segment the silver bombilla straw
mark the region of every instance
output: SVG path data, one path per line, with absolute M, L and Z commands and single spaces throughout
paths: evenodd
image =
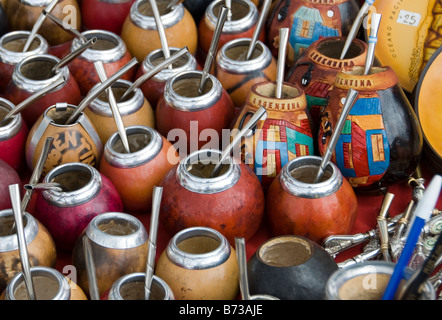
M 43 23 L 46 17 L 44 13 L 43 13 L 41 14 L 40 14 L 31 31 L 29 36 L 28 37 L 23 49 L 23 52 L 27 52 L 30 46 L 39 30 Z M 60 0 L 52 0 L 44 10 L 46 12 L 51 12 L 58 2 Z
M 327 166 L 334 151 L 344 125 L 348 115 L 356 99 L 358 92 L 351 88 L 348 91 L 346 99 L 337 123 L 321 161 L 317 174 L 315 178 L 314 183 L 316 183 L 320 181 L 324 173 L 324 171 Z
M 273 0 L 265 0 L 265 1 L 262 7 L 260 16 L 255 27 L 249 46 L 246 57 L 246 60 L 250 60 L 252 56 L 256 46 L 258 39 L 263 27 L 264 27 L 266 20 L 272 1 Z
M 43 183 L 29 184 L 29 183 L 24 185 L 25 190 L 29 191 L 38 190 L 49 190 L 53 191 L 62 192 L 63 190 L 63 185 L 59 184 L 61 183 L 51 182 L 47 182 L 49 183 Z
M 249 288 L 247 272 L 247 261 L 245 243 L 245 239 L 243 238 L 235 238 L 235 246 L 237 254 L 237 258 L 239 266 L 240 276 L 240 287 L 241 295 L 243 300 L 251 300 L 251 298 Z
M 379 28 L 381 18 L 382 14 L 372 13 L 371 18 L 371 24 L 370 33 L 368 41 L 368 46 L 366 58 L 364 71 L 364 75 L 367 75 L 369 73 L 373 63 L 374 57 L 375 48 L 377 41 L 377 36 Z
M 83 236 L 82 239 L 83 250 L 85 255 L 85 259 L 88 278 L 89 291 L 91 299 L 92 300 L 100 300 L 99 290 L 98 288 L 97 281 L 95 264 L 91 246 L 89 239 L 87 236 Z
M 256 124 L 258 120 L 260 120 L 263 115 L 266 114 L 266 109 L 262 106 L 260 106 L 253 116 L 250 119 L 238 134 L 237 133 L 231 142 L 224 151 L 223 151 L 219 160 L 212 170 L 211 177 L 212 177 L 216 176 L 219 172 L 224 161 L 230 154 L 232 150 L 245 134 Z
M 227 19 L 227 21 L 231 21 L 232 15 L 232 1 L 230 0 L 225 0 L 225 5 L 228 10 Z
M 345 58 L 346 55 L 351 44 L 355 38 L 358 31 L 362 23 L 363 18 L 368 14 L 370 8 L 374 2 L 374 0 L 366 0 L 362 6 L 361 7 L 352 25 L 345 42 L 340 58 L 341 60 Z
M 284 76 L 286 56 L 286 50 L 289 32 L 289 28 L 281 28 L 279 31 L 279 48 L 278 55 L 277 72 L 276 87 L 276 91 L 275 95 L 277 99 L 280 99 L 282 95 L 283 87 Z
M 66 79 L 63 75 L 63 77 L 55 80 L 55 81 L 44 88 L 42 90 L 38 91 L 26 99 L 11 110 L 8 113 L 0 123 L 0 125 L 8 120 L 21 111 L 40 98 L 53 90 L 65 82 L 66 82 Z
M 156 252 L 157 242 L 158 223 L 163 187 L 154 186 L 153 195 L 151 215 L 149 235 L 149 245 L 147 263 L 145 281 L 145 300 L 149 300 L 151 292 L 152 280 L 154 272 Z
M 161 18 L 161 16 L 158 9 L 157 4 L 155 0 L 149 0 L 153 13 L 160 40 L 164 57 L 166 59 L 170 57 L 170 52 L 164 27 Z
M 384 260 L 390 262 L 392 261 L 391 256 L 389 252 L 389 234 L 387 218 L 389 208 L 395 195 L 391 193 L 386 193 L 386 194 L 382 203 L 380 212 L 377 218 L 377 222 L 379 231 L 379 235 L 381 243 L 381 251 L 383 255 Z
M 129 94 L 135 90 L 140 86 L 146 81 L 158 73 L 162 70 L 169 65 L 173 64 L 174 62 L 184 55 L 188 53 L 188 49 L 189 48 L 185 47 L 178 51 L 169 58 L 162 61 L 162 62 L 155 66 L 137 79 L 137 80 L 133 82 L 125 92 L 120 99 L 120 101 L 124 100 Z
M 205 63 L 202 74 L 199 87 L 199 94 L 202 94 L 204 89 L 205 84 L 209 76 L 209 74 L 213 61 L 215 57 L 219 41 L 222 31 L 227 15 L 228 11 L 225 6 L 221 6 L 217 22 L 212 39 L 208 53 L 206 58 Z
M 83 43 L 87 41 L 88 39 L 82 34 L 77 30 L 73 28 L 68 24 L 66 24 L 58 18 L 45 10 L 43 10 L 42 13 L 50 20 L 65 30 L 81 40 Z
M 125 128 L 123 120 L 116 101 L 115 97 L 111 88 L 105 90 L 117 128 L 121 140 L 125 149 L 126 153 L 130 153 L 130 148 Z M 102 61 L 95 61 L 94 65 L 99 77 L 101 82 L 103 82 L 107 80 L 106 72 Z
M 29 256 L 28 254 L 26 241 L 24 231 L 23 220 L 23 216 L 21 210 L 20 192 L 18 184 L 9 185 L 9 190 L 15 222 L 17 227 L 17 236 L 19 248 L 20 259 L 25 283 L 28 293 L 30 300 L 36 300 L 36 296 L 30 268 Z
M 122 75 L 129 71 L 132 67 L 138 63 L 136 58 L 134 57 L 125 65 L 95 89 L 90 91 L 86 97 L 80 102 L 78 106 L 68 119 L 65 124 L 68 125 L 73 123 L 78 117 L 85 108 L 99 95 L 105 90 L 118 80 Z
M 57 63 L 54 66 L 51 71 L 51 75 L 54 74 L 58 73 L 60 69 L 61 69 L 70 63 L 79 56 L 86 50 L 92 46 L 96 43 L 97 39 L 96 37 L 93 37 L 86 42 L 82 44 L 76 49 L 71 52 L 64 57 Z

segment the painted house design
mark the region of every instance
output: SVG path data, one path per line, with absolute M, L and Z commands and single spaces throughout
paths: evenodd
M 325 26 L 319 10 L 318 9 L 302 6 L 293 14 L 293 21 L 290 33 L 289 42 L 293 48 L 295 53 L 295 61 L 310 44 L 322 37 L 340 36 L 338 30 L 336 29 Z
M 342 131 L 335 150 L 336 162 L 337 166 L 353 186 L 360 186 L 369 185 L 378 180 L 383 176 L 389 165 L 390 159 L 390 149 L 381 113 L 380 100 L 377 98 L 364 98 L 358 99 L 352 108 Z
M 255 151 L 255 161 L 254 170 L 263 185 L 269 185 L 273 178 L 277 176 L 284 165 L 291 160 L 297 157 L 305 155 L 313 154 L 313 139 L 308 118 L 300 119 L 300 126 L 297 126 L 284 120 L 268 119 L 265 121 L 258 139 Z
M 314 122 L 314 123 L 318 123 L 320 118 L 320 114 L 323 107 L 326 106 L 330 88 L 331 84 L 319 81 L 316 81 L 309 86 L 305 91 L 305 93 L 310 114 Z

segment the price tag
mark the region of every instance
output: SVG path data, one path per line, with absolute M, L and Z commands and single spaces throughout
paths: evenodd
M 405 25 L 417 27 L 419 24 L 421 17 L 422 16 L 418 13 L 413 12 L 404 10 L 400 10 L 397 20 L 397 23 L 400 23 Z

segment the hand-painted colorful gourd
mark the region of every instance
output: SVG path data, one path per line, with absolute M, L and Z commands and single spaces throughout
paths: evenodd
M 25 58 L 32 55 L 41 54 L 48 54 L 48 43 L 43 37 L 37 34 L 35 40 L 32 42 L 29 50 L 23 53 L 23 48 L 30 33 L 29 31 L 14 31 L 6 34 L 0 38 L 0 94 L 4 93 L 10 81 L 16 64 L 17 64 Z
M 336 146 L 332 159 L 353 187 L 363 190 L 380 190 L 394 183 L 408 178 L 415 170 L 420 160 L 423 142 L 421 126 L 408 100 L 398 83 L 398 79 L 394 71 L 389 67 L 373 67 L 368 75 L 363 75 L 364 67 L 355 67 L 345 69 L 338 74 L 330 94 L 329 102 L 321 115 L 321 123 L 318 139 L 319 152 L 323 154 L 336 124 L 348 91 L 350 87 L 359 92 L 356 101 L 352 107 Z
M 396 73 L 399 79 L 400 86 L 406 91 L 411 93 L 415 87 L 424 68 L 434 52 L 440 47 L 442 38 L 442 4 L 440 0 L 426 0 L 416 1 L 412 0 L 394 1 L 386 1 L 376 0 L 373 5 L 372 10 L 383 15 L 380 23 L 375 54 L 381 65 L 390 66 Z M 367 24 L 366 37 L 367 39 L 370 32 L 370 25 Z
M 233 127 L 240 130 L 250 116 L 261 106 L 265 107 L 267 111 L 267 119 L 258 121 L 253 135 L 246 137 L 242 149 L 243 161 L 252 167 L 266 190 L 285 164 L 297 157 L 314 154 L 314 137 L 308 112 L 305 94 L 296 84 L 284 83 L 282 97 L 279 99 L 275 98 L 276 82 L 262 82 L 253 86 L 241 111 Z
M 325 37 L 314 42 L 307 48 L 303 54 L 290 69 L 287 75 L 286 80 L 291 83 L 296 83 L 303 89 L 306 95 L 308 108 L 316 129 L 316 131 L 319 127 L 319 118 L 321 109 L 326 105 L 330 88 L 333 86 L 337 73 L 346 67 L 359 66 L 364 66 L 367 49 L 367 45 L 364 41 L 357 39 L 353 40 L 344 59 L 339 59 L 346 39 L 342 37 Z
M 267 39 L 267 43 L 271 50 L 274 56 L 277 56 L 279 44 L 279 28 L 290 28 L 290 34 L 288 43 L 287 64 L 291 66 L 310 45 L 321 37 L 346 36 L 359 10 L 356 0 L 334 0 L 330 1 L 316 0 L 279 0 L 269 18 Z

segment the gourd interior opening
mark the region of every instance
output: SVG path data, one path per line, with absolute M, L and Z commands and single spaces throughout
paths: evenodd
M 211 178 L 211 174 L 215 167 L 216 163 L 211 161 L 210 162 L 206 161 L 198 161 L 194 163 L 193 163 L 186 168 L 187 171 L 194 176 L 201 178 L 205 178 L 206 179 L 218 177 L 222 175 L 228 171 L 230 167 L 230 164 L 222 164 L 218 174 Z
M 4 123 L 2 123 L 2 121 L 9 112 L 11 110 L 1 105 L 1 101 L 0 103 L 0 122 L 1 126 L 5 126 L 9 124 L 13 119 L 14 118 L 11 118 L 7 121 Z
M 346 40 L 326 40 L 318 44 L 317 50 L 323 55 L 333 59 L 339 59 L 343 49 Z M 354 42 L 353 41 L 350 45 L 348 50 L 345 56 L 345 59 L 351 59 L 356 57 L 360 55 L 364 52 L 364 48 L 360 45 Z
M 23 35 L 19 35 L 12 37 L 6 37 L 1 44 L 3 48 L 9 51 L 22 53 L 27 40 L 27 37 Z M 35 50 L 37 48 L 41 45 L 41 43 L 40 39 L 36 38 L 34 38 L 28 50 L 29 51 Z
M 131 281 L 123 284 L 120 289 L 120 294 L 123 300 L 145 300 L 145 285 L 144 281 Z M 150 300 L 164 300 L 166 293 L 163 287 L 153 280 L 151 286 Z
M 271 240 L 266 243 L 260 248 L 258 253 L 261 260 L 268 265 L 279 267 L 288 267 L 300 265 L 306 262 L 312 256 L 312 251 L 309 243 L 301 238 L 293 237 L 279 237 Z
M 196 77 L 187 77 L 179 78 L 173 83 L 172 87 L 175 92 L 179 95 L 183 97 L 191 98 L 200 96 L 199 92 L 199 88 L 201 80 L 200 76 Z M 209 92 L 213 85 L 212 81 L 209 77 L 204 86 L 202 95 Z
M 12 234 L 16 234 L 16 229 L 13 230 L 13 226 L 15 225 L 15 220 L 13 215 L 11 211 L 11 215 L 5 216 L 1 216 L 0 219 L 0 237 L 12 235 Z M 23 215 L 23 228 L 25 228 L 27 224 L 27 217 Z M 10 232 L 13 231 L 15 232 Z
M 50 276 L 51 275 L 38 275 L 32 276 L 33 283 L 35 292 L 36 300 L 52 300 L 56 296 L 60 289 L 60 286 L 57 280 Z M 22 276 L 19 283 L 14 291 L 14 298 L 17 300 L 30 300 L 28 293 L 25 282 Z
M 156 66 L 165 60 L 162 50 L 161 52 L 159 51 L 154 54 L 149 58 L 149 62 L 154 66 Z M 189 60 L 188 55 L 184 55 L 180 57 L 177 60 L 172 63 L 172 68 L 179 68 L 187 64 Z M 174 50 L 170 50 L 170 54 L 171 56 L 177 52 L 179 52 Z
M 266 83 L 268 84 L 256 86 L 256 89 L 257 93 L 263 96 L 276 99 L 276 83 Z M 297 97 L 301 94 L 299 90 L 296 87 L 283 84 L 282 91 L 281 99 L 293 99 Z
M 55 60 L 40 59 L 42 60 L 31 59 L 22 65 L 20 71 L 25 78 L 36 81 L 40 81 L 49 79 L 53 77 L 54 75 L 52 71 L 53 67 L 57 64 Z
M 367 288 L 367 275 L 360 275 L 350 279 L 343 284 L 339 289 L 339 295 L 342 300 L 380 300 L 387 286 L 391 276 L 388 274 L 374 272 L 370 276 L 371 283 L 375 283 L 376 287 L 371 286 Z
M 120 83 L 115 83 L 110 87 L 112 91 L 116 101 L 119 103 L 128 101 L 133 98 L 133 97 L 135 93 L 134 92 L 130 92 L 122 101 L 121 98 L 130 86 Z M 100 94 L 99 94 L 97 98 L 102 101 L 108 103 L 109 103 L 109 100 L 105 91 Z
M 365 68 L 361 66 L 355 66 L 350 69 L 349 69 L 342 71 L 346 74 L 357 76 L 364 76 L 364 72 Z M 383 72 L 387 70 L 387 68 L 383 67 L 371 67 L 370 70 L 369 75 L 378 73 Z
M 304 165 L 299 167 L 291 169 L 290 171 L 290 175 L 296 180 L 305 183 L 309 184 L 313 184 L 317 174 L 319 167 L 315 165 Z M 328 180 L 332 175 L 332 173 L 330 170 L 326 169 L 321 179 L 318 183 L 321 182 Z
M 248 14 L 249 8 L 246 4 L 245 2 L 233 0 L 231 4 L 231 14 L 232 12 L 231 20 L 239 20 L 243 18 Z M 212 11 L 215 16 L 219 17 L 221 6 L 225 6 L 224 1 L 222 1 L 214 6 Z
M 148 132 L 138 132 L 128 133 L 127 131 L 127 137 L 129 145 L 129 148 L 131 152 L 136 152 L 142 150 L 148 146 L 151 141 L 152 137 L 151 136 Z M 124 146 L 121 139 L 120 140 L 119 134 L 118 137 L 114 140 L 116 141 L 112 144 L 112 148 L 115 152 L 120 153 L 126 153 Z
M 142 15 L 147 16 L 153 17 L 154 16 L 152 8 L 149 1 L 145 1 L 145 2 L 140 3 L 138 7 L 138 10 Z M 170 1 L 161 0 L 157 0 L 156 3 L 158 8 L 159 14 L 162 16 L 172 11 L 166 7 L 168 6 L 168 5 Z
M 78 170 L 71 170 L 60 173 L 53 177 L 50 182 L 58 183 L 62 185 L 64 192 L 69 192 L 81 189 L 89 183 L 92 178 L 91 172 L 84 170 L 76 169 Z
M 118 43 L 117 39 L 109 35 L 101 33 L 89 33 L 91 34 L 86 34 L 84 35 L 87 40 L 89 40 L 96 36 L 97 40 L 94 44 L 90 49 L 95 50 L 105 51 L 106 50 L 110 50 L 116 47 L 117 47 Z
M 249 43 L 239 43 L 238 45 L 229 47 L 225 52 L 226 56 L 230 59 L 236 61 L 245 61 L 249 47 Z M 261 46 L 257 45 L 254 50 L 250 59 L 251 60 L 255 59 L 260 56 L 263 52 Z
M 67 106 L 66 110 L 65 108 L 57 109 L 56 107 L 48 109 L 46 113 L 46 114 L 55 124 L 60 125 L 65 125 L 67 121 L 72 114 L 75 110 L 75 108 L 71 106 Z
M 103 232 L 108 234 L 111 235 L 121 236 L 128 235 L 135 233 L 138 229 L 136 225 L 135 225 L 130 221 L 123 219 L 114 218 L 110 218 L 108 219 L 104 219 L 98 223 L 97 227 Z
M 192 236 L 182 240 L 177 243 L 177 247 L 182 251 L 186 253 L 193 254 L 203 254 L 211 252 L 218 248 L 221 244 L 219 240 L 212 237 L 207 236 Z

